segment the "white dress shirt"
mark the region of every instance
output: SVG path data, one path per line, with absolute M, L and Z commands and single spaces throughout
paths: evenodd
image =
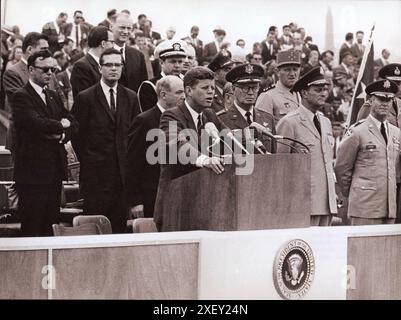
M 107 100 L 108 104 L 111 110 L 110 92 L 110 89 L 113 89 L 113 93 L 115 102 L 116 109 L 117 107 L 117 89 L 118 83 L 114 84 L 116 85 L 112 87 L 110 87 L 102 81 L 104 80 L 102 79 L 101 78 L 100 84 L 102 88 L 104 94 Z
M 41 87 L 30 80 L 29 81 L 29 82 L 34 89 L 37 94 L 38 94 L 45 104 L 46 104 L 46 97 L 44 93 L 43 92 L 44 88 Z
M 162 114 L 164 113 L 166 109 L 159 105 L 161 104 L 157 103 L 157 107 L 158 107 Z
M 196 128 L 197 128 L 198 122 L 198 116 L 201 115 L 202 117 L 202 113 L 199 113 L 194 110 L 188 103 L 185 99 L 185 105 L 189 111 L 194 123 Z M 195 165 L 198 167 L 203 167 L 203 163 L 206 159 L 210 158 L 202 153 L 196 160 L 196 161 Z
M 120 52 L 121 52 L 121 48 L 122 50 L 122 56 L 124 61 L 126 61 L 126 47 L 125 42 L 123 46 L 124 47 L 121 47 L 115 43 L 114 46 L 114 48 Z
M 377 127 L 379 131 L 380 133 L 381 131 L 381 126 L 382 122 L 377 119 L 370 114 L 369 115 L 369 116 L 373 121 Z M 387 139 L 388 139 L 389 135 L 388 130 L 388 121 L 386 120 L 382 123 L 384 123 Z
M 246 113 L 249 112 L 243 109 L 239 106 L 238 105 L 236 101 L 234 101 L 234 105 L 241 114 L 246 121 L 247 119 Z M 249 111 L 251 114 L 250 119 L 251 117 L 251 122 L 255 121 L 254 120 L 254 107 L 252 106 L 249 110 Z

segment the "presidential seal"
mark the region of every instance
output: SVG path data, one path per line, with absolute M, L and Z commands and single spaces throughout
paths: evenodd
M 304 241 L 299 239 L 295 239 L 288 242 L 281 247 L 276 256 L 273 267 L 273 278 L 275 287 L 280 296 L 284 299 L 289 299 L 291 300 L 303 298 L 310 288 L 313 281 L 315 270 L 315 263 L 313 253 L 309 245 Z

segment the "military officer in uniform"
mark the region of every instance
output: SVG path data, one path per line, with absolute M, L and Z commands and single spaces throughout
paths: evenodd
M 386 79 L 371 83 L 366 87 L 365 92 L 370 95 L 370 115 L 365 119 L 361 120 L 350 128 L 338 148 L 335 172 L 343 194 L 349 198 L 348 216 L 352 225 L 390 224 L 394 223 L 396 216 L 396 175 L 399 171 L 400 167 L 399 155 L 400 151 L 400 129 L 393 125 L 387 120 L 392 101 L 397 91 L 397 85 L 390 80 Z
M 181 74 L 184 61 L 187 56 L 185 49 L 187 45 L 183 40 L 166 40 L 158 45 L 155 50 L 155 57 L 160 59 L 161 73 L 157 76 L 149 80 L 143 81 L 138 90 L 138 97 L 142 113 L 143 112 L 150 109 L 155 106 L 158 100 L 156 90 L 156 82 L 168 75 L 174 75 L 183 78 Z
M 301 62 L 300 57 L 300 53 L 297 51 L 290 50 L 286 51 L 282 51 L 277 54 L 277 64 L 279 80 L 274 87 L 263 93 L 261 93 L 256 102 L 256 109 L 265 111 L 273 115 L 276 123 L 284 116 L 290 112 L 298 108 L 300 101 L 299 95 L 295 92 L 291 92 L 290 90 L 299 78 Z
M 256 122 L 262 125 L 266 128 L 273 134 L 275 134 L 275 123 L 272 115 L 262 110 L 255 110 L 254 106 L 257 96 L 261 79 L 264 74 L 264 70 L 260 65 L 252 64 L 244 64 L 237 66 L 227 73 L 226 80 L 233 84 L 233 90 L 234 102 L 228 110 L 224 110 L 217 113 L 221 121 L 232 130 L 238 129 L 242 130 L 247 127 L 253 122 Z M 265 135 L 257 134 L 253 133 L 255 137 L 259 139 L 263 144 L 265 150 L 261 149 L 262 153 L 266 151 L 273 153 L 276 151 L 276 143 Z M 243 139 L 246 134 L 242 134 Z
M 379 74 L 380 78 L 390 80 L 396 83 L 398 87 L 397 97 L 394 98 L 388 114 L 387 121 L 393 125 L 401 129 L 401 64 L 397 63 L 394 63 L 386 65 L 379 70 Z M 370 114 L 370 104 L 368 100 L 361 108 L 359 112 L 357 117 L 357 121 L 364 119 Z
M 224 87 L 227 82 L 226 78 L 226 74 L 233 68 L 234 62 L 231 58 L 231 53 L 224 49 L 217 54 L 209 64 L 207 67 L 215 73 L 215 83 L 216 85 L 215 90 L 215 94 L 213 99 L 212 108 L 215 112 L 225 109 L 225 103 L 223 95 L 223 91 Z
M 334 173 L 332 163 L 334 140 L 330 120 L 319 111 L 327 98 L 329 84 L 325 78 L 323 69 L 320 67 L 315 67 L 307 73 L 294 84 L 292 91 L 301 93 L 302 101 L 299 107 L 282 118 L 277 125 L 277 134 L 294 139 L 303 143 L 308 146 L 311 157 L 311 226 L 327 226 L 331 224 L 332 214 L 337 214 L 337 208 L 335 188 Z M 281 144 L 277 145 L 277 153 L 287 153 L 294 152 L 294 148 L 299 147 L 299 144 L 292 143 L 292 148 Z M 309 152 L 306 150 L 300 150 L 304 152 Z

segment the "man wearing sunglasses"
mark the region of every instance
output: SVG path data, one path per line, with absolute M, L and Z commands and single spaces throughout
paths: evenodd
M 315 67 L 307 73 L 294 84 L 292 91 L 300 93 L 302 100 L 299 108 L 291 112 L 282 118 L 277 125 L 277 134 L 294 139 L 303 143 L 308 146 L 311 159 L 311 226 L 327 226 L 331 224 L 332 214 L 337 214 L 337 208 L 333 167 L 332 162 L 334 142 L 330 120 L 323 115 L 319 110 L 324 104 L 328 95 L 328 83 L 324 76 L 323 68 L 319 67 Z M 300 144 L 291 143 L 291 148 L 282 144 L 278 144 L 277 149 L 277 153 L 293 153 Z M 309 151 L 302 149 L 299 151 L 307 153 Z
M 359 121 L 349 129 L 339 146 L 335 167 L 336 176 L 344 195 L 349 197 L 348 216 L 352 225 L 391 224 L 395 222 L 396 214 L 396 181 L 400 167 L 400 129 L 390 123 L 388 117 L 394 96 L 397 92 L 397 84 L 390 80 L 386 79 L 370 83 L 364 91 L 369 95 L 370 113 L 367 118 Z
M 79 132 L 76 139 L 72 141 L 74 149 L 80 162 L 81 191 L 84 199 L 84 213 L 90 215 L 105 215 L 111 221 L 113 233 L 124 233 L 126 228 L 126 213 L 125 202 L 123 197 L 124 193 L 125 168 L 128 145 L 128 131 L 134 118 L 139 112 L 139 105 L 136 93 L 118 83 L 122 73 L 123 65 L 121 53 L 114 49 L 106 49 L 99 58 L 101 78 L 99 82 L 78 95 L 72 108 L 72 113 L 76 118 L 79 124 Z
M 12 104 L 13 117 L 15 126 L 17 143 L 15 149 L 14 178 L 19 197 L 18 212 L 21 218 L 21 229 L 23 236 L 52 236 L 52 224 L 59 223 L 60 207 L 60 201 L 62 182 L 67 176 L 67 159 L 64 144 L 70 140 L 77 131 L 77 123 L 69 112 L 64 108 L 61 100 L 55 91 L 48 89 L 52 74 L 55 70 L 54 61 L 49 51 L 41 51 L 31 55 L 28 60 L 29 81 L 24 87 L 16 91 L 13 97 Z

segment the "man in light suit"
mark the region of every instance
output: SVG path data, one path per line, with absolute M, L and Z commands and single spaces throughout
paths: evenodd
M 300 53 L 297 51 L 289 51 L 278 52 L 277 57 L 277 64 L 279 79 L 275 87 L 260 94 L 256 102 L 255 108 L 266 112 L 274 116 L 276 123 L 284 116 L 290 112 L 295 110 L 298 108 L 300 101 L 299 95 L 295 92 L 289 91 L 299 78 L 301 62 L 300 57 Z
M 385 66 L 389 64 L 389 60 L 388 60 L 390 56 L 390 53 L 388 49 L 383 49 L 381 53 L 381 57 L 375 60 L 374 62 L 375 68 L 376 66 L 379 70 L 380 69 Z
M 64 30 L 63 32 L 65 36 L 74 39 L 74 48 L 81 50 L 83 49 L 83 45 L 87 39 L 90 31 L 87 25 L 83 23 L 83 12 L 79 10 L 76 10 L 73 15 L 74 21 L 73 23 L 69 23 L 64 26 Z
M 280 120 L 277 126 L 277 134 L 295 139 L 307 145 L 311 156 L 311 226 L 327 226 L 331 224 L 332 215 L 337 213 L 337 208 L 335 188 L 334 173 L 332 163 L 334 140 L 330 120 L 317 110 L 323 106 L 328 95 L 328 83 L 325 78 L 323 69 L 320 67 L 315 67 L 298 80 L 293 87 L 292 90 L 300 93 L 302 97 L 302 103 L 298 109 L 288 114 Z M 289 147 L 279 144 L 277 148 L 277 153 L 285 153 L 294 152 Z M 292 147 L 299 147 L 299 145 L 292 143 Z
M 48 37 L 49 45 L 49 49 L 53 54 L 57 51 L 61 50 L 61 45 L 59 44 L 65 40 L 64 29 L 64 25 L 65 25 L 68 18 L 67 14 L 63 12 L 61 12 L 55 21 L 52 21 L 45 24 L 42 29 L 42 34 L 46 35 Z
M 79 132 L 77 138 L 72 140 L 73 146 L 81 165 L 80 171 L 81 189 L 84 200 L 84 213 L 91 215 L 106 215 L 110 220 L 112 225 L 113 233 L 124 233 L 126 228 L 126 209 L 124 196 L 125 180 L 125 171 L 128 141 L 128 132 L 134 118 L 139 112 L 139 105 L 135 92 L 118 84 L 122 71 L 122 58 L 120 52 L 113 49 L 106 49 L 99 58 L 101 77 L 100 82 L 78 94 L 71 111 L 79 123 Z
M 348 216 L 351 220 L 351 225 L 382 224 L 393 224 L 396 217 L 396 177 L 399 172 L 400 166 L 399 156 L 400 152 L 400 129 L 387 122 L 388 111 L 391 106 L 391 102 L 397 91 L 397 85 L 389 79 L 373 82 L 366 87 L 365 92 L 370 95 L 370 101 L 371 107 L 370 114 L 366 120 L 361 120 L 349 129 L 339 147 L 335 167 L 336 176 L 344 195 L 349 197 Z

